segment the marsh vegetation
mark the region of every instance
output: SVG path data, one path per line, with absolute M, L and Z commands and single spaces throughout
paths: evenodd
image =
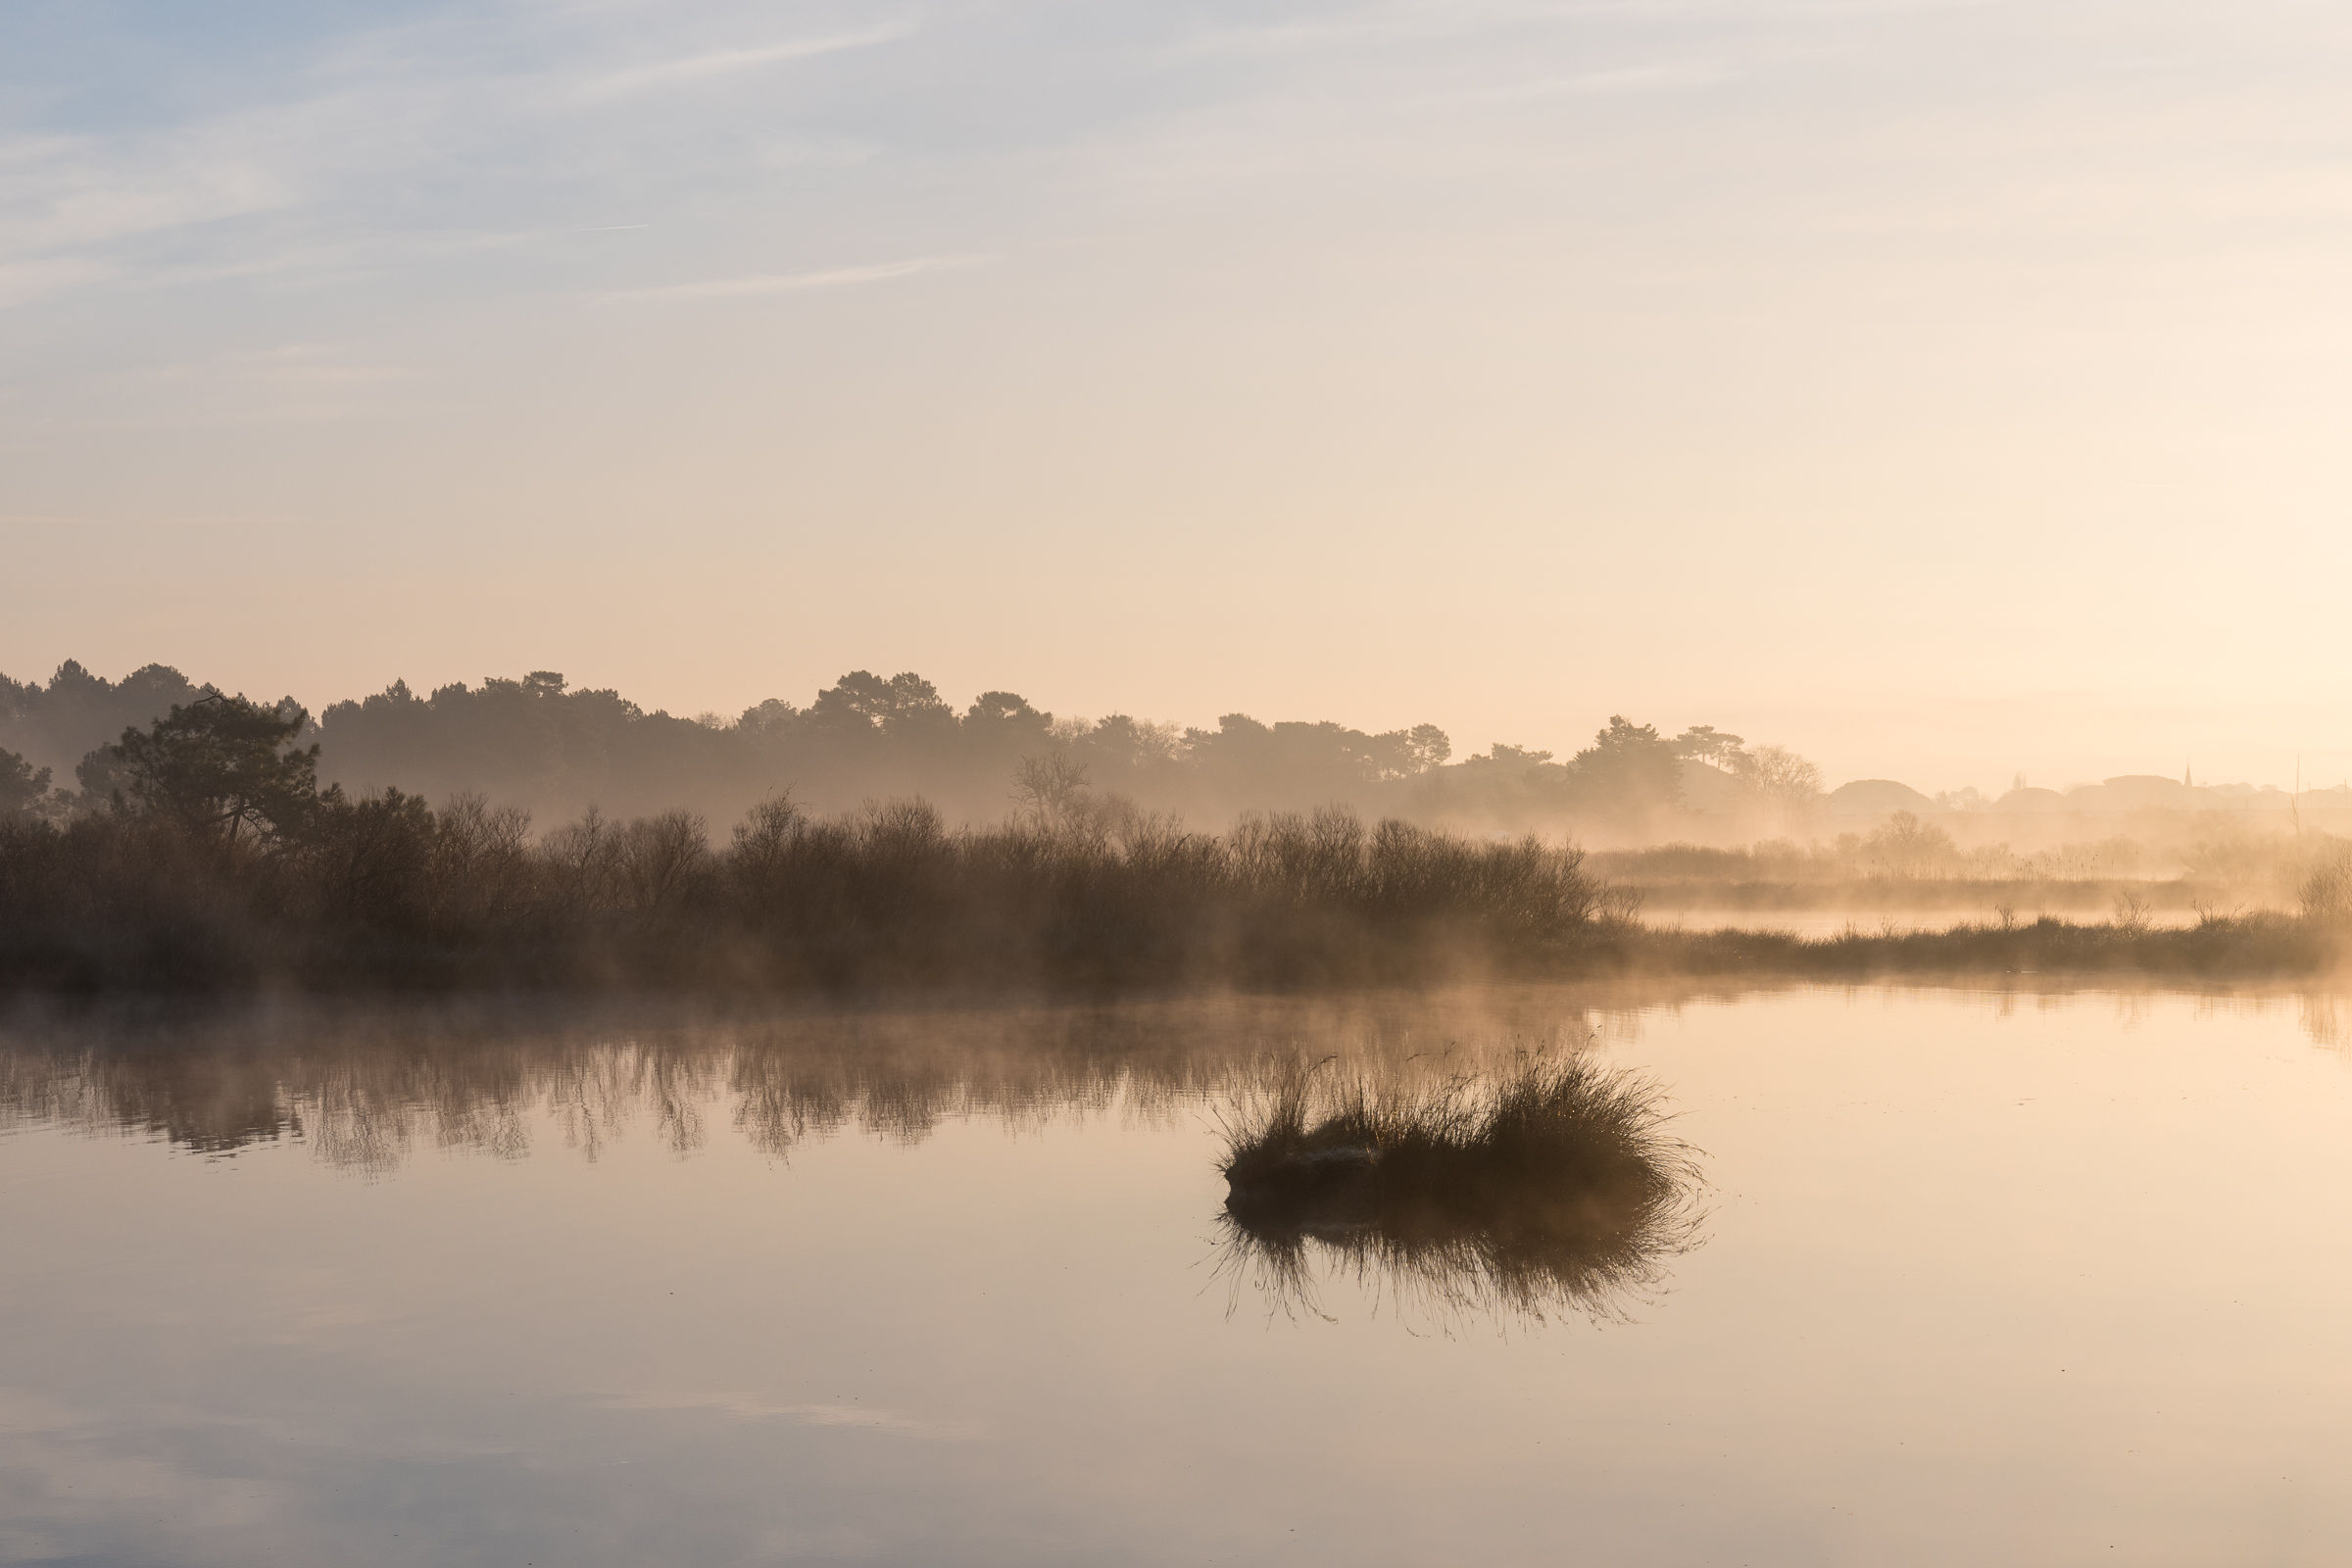
M 6 772 L 17 804 L 0 811 L 0 987 L 63 991 L 298 988 L 754 989 L 823 992 L 1411 984 L 1477 976 L 1564 977 L 1646 972 L 1866 975 L 2055 968 L 2237 975 L 2307 975 L 2334 965 L 2352 907 L 2348 846 L 2315 833 L 2272 869 L 2296 876 L 2296 913 L 2215 899 L 2189 923 L 2160 918 L 2147 882 L 2116 882 L 2110 920 L 2017 916 L 2023 898 L 2003 898 L 1997 915 L 1933 931 L 1858 927 L 1811 940 L 1772 929 L 1687 931 L 1640 923 L 1643 885 L 1595 877 L 1593 864 L 1720 875 L 1739 856 L 1681 845 L 1592 862 L 1572 841 L 1530 834 L 1470 835 L 1331 804 L 1306 811 L 1247 812 L 1214 833 L 1093 786 L 1087 764 L 1066 749 L 1020 757 L 1006 776 L 1008 809 L 993 823 L 956 825 L 921 798 L 887 799 L 827 816 L 781 793 L 757 801 L 722 838 L 688 809 L 618 819 L 593 807 L 545 831 L 523 809 L 463 793 L 435 806 L 394 787 L 358 795 L 319 780 L 320 747 L 299 708 L 204 695 L 85 757 L 71 809 L 20 759 Z M 1811 857 L 1815 870 L 1869 863 L 1880 886 L 1917 887 L 1952 850 L 1943 830 L 1899 811 L 1843 859 Z M 1680 744 L 1621 723 L 1579 767 L 1623 781 L 1648 748 L 1661 777 Z
M 1702 1179 L 1696 1151 L 1669 1135 L 1660 1087 L 1575 1050 L 1525 1051 L 1493 1072 L 1397 1068 L 1377 1075 L 1330 1059 L 1262 1062 L 1226 1111 L 1222 1171 L 1229 1185 L 1220 1268 L 1238 1289 L 1247 1278 L 1275 1309 L 1316 1311 L 1318 1274 L 1335 1268 L 1383 1293 L 1406 1315 L 1444 1319 L 1462 1312 L 1538 1320 L 1573 1311 L 1597 1320 L 1621 1316 L 1696 1239 Z
M 92 818 L 61 828 L 0 828 L 0 981 L 48 989 L 405 986 L 878 988 L 1145 985 L 1399 980 L 1538 960 L 1596 921 L 1603 892 L 1581 872 L 1577 850 L 1538 843 L 1484 844 L 1393 821 L 1369 826 L 1345 809 L 1253 818 L 1219 836 L 1146 817 L 1102 830 L 1032 825 L 952 830 L 922 802 L 899 802 L 820 820 L 780 800 L 756 808 L 720 848 L 687 812 L 613 823 L 593 812 L 534 841 L 517 817 L 464 800 L 436 813 L 412 796 L 331 804 L 299 830 L 237 839 L 154 815 Z

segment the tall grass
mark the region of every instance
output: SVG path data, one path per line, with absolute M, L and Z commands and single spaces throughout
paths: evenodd
M 265 839 L 202 833 L 162 815 L 100 813 L 64 823 L 0 818 L 0 989 L 61 991 L 717 989 L 831 992 L 1041 989 L 1101 993 L 1160 987 L 1407 984 L 1467 977 L 1769 974 L 1838 976 L 2076 970 L 2216 977 L 2311 975 L 2338 966 L 2352 930 L 2352 858 L 2320 856 L 2304 887 L 2303 913 L 2207 913 L 2191 927 L 2156 927 L 2132 904 L 2112 923 L 2043 919 L 1808 940 L 1769 930 L 1691 932 L 1642 927 L 1571 846 L 1474 841 L 1391 820 L 1368 825 L 1345 809 L 1249 818 L 1220 836 L 1131 810 L 953 831 L 921 801 L 896 801 L 822 819 L 782 799 L 761 803 L 719 843 L 686 811 L 616 821 L 594 810 L 540 836 L 522 813 L 463 796 L 434 811 L 416 797 L 389 792 L 357 800 L 325 797 L 297 829 Z
M 952 832 L 922 801 L 897 801 L 819 819 L 782 799 L 761 803 L 717 846 L 699 817 L 681 811 L 618 822 L 593 811 L 535 840 L 523 815 L 463 797 L 436 812 L 416 797 L 393 793 L 327 803 L 300 831 L 267 843 L 196 833 L 156 816 L 97 815 L 67 823 L 0 822 L 0 985 L 52 989 L 315 987 L 709 986 L 839 989 L 1036 984 L 1086 988 L 1196 982 L 1387 981 L 1534 964 L 1597 924 L 1601 890 L 1582 872 L 1580 851 L 1535 842 L 1483 844 L 1388 820 L 1369 827 L 1345 808 L 1252 818 L 1218 836 L 1143 814 Z
M 2226 912 L 2206 907 L 2191 926 L 2158 927 L 2128 906 L 2113 920 L 2080 922 L 2044 915 L 2034 919 L 1962 922 L 1940 930 L 1849 927 L 1836 936 L 1809 938 L 1775 929 L 1634 930 L 1606 934 L 1588 947 L 1581 974 L 1774 975 L 1847 980 L 2071 973 L 2221 980 L 2305 977 L 2339 972 L 2347 956 L 2345 929 L 2329 919 L 2273 911 Z
M 1609 1071 L 1582 1052 L 1525 1054 L 1498 1074 L 1370 1078 L 1294 1059 L 1270 1063 L 1228 1111 L 1223 1171 L 1229 1184 L 1223 1267 L 1234 1280 L 1252 1275 L 1277 1306 L 1317 1310 L 1317 1258 L 1392 1294 L 1403 1310 L 1542 1320 L 1571 1310 L 1598 1320 L 1620 1316 L 1696 1235 L 1695 1196 L 1703 1186 L 1694 1150 L 1668 1135 L 1659 1089 L 1646 1079 Z

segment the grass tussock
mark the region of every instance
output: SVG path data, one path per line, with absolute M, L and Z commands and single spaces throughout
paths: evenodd
M 1527 1053 L 1497 1074 L 1368 1080 L 1295 1059 L 1268 1065 L 1228 1112 L 1222 1172 L 1229 1182 L 1222 1265 L 1236 1284 L 1250 1276 L 1276 1308 L 1316 1310 L 1317 1256 L 1393 1297 L 1400 1311 L 1541 1321 L 1572 1311 L 1598 1321 L 1620 1317 L 1696 1239 L 1697 1152 L 1669 1135 L 1660 1089 L 1646 1078 L 1610 1071 L 1583 1052 Z

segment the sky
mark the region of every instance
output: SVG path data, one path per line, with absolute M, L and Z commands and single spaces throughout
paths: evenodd
M 1005 687 L 1060 713 L 1443 725 L 1456 744 L 1576 749 L 1611 713 L 1791 745 L 1831 775 L 1992 789 L 2152 772 L 2284 783 L 2352 774 L 2352 10 L 2282 0 L 1535 4 L 1518 0 L 837 4 L 602 0 L 15 0 L 0 12 L 0 671 L 38 677 L 69 657 L 110 676 L 156 660 L 229 688 L 311 701 L 549 667 L 681 713 L 808 697 L 847 669 L 920 670 L 955 701 Z

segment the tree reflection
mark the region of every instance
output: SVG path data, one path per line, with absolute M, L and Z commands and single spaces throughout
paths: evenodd
M 1270 1056 L 1337 1057 L 1348 1074 L 1403 1083 L 1405 1072 L 1494 1073 L 1518 1052 L 1563 1048 L 1601 1026 L 1628 1029 L 1688 1003 L 1797 989 L 1788 984 L 1629 981 L 1614 985 L 1468 987 L 1436 991 L 1159 998 L 1101 1004 L 871 1005 L 831 1010 L 714 1006 L 686 1001 L 285 1004 L 206 1006 L 183 1001 L 76 1006 L 22 1001 L 0 1011 L 0 1127 L 48 1126 L 161 1139 L 210 1156 L 289 1141 L 341 1169 L 384 1175 L 420 1151 L 458 1151 L 510 1159 L 555 1145 L 595 1159 L 621 1139 L 650 1137 L 684 1155 L 732 1131 L 771 1157 L 787 1158 L 805 1142 L 850 1132 L 911 1145 L 950 1120 L 983 1117 L 1016 1128 L 1105 1113 L 1149 1122 L 1189 1115 L 1253 1082 Z M 2282 992 L 2268 997 L 2235 992 L 2213 1003 L 2230 1008 L 2298 1008 L 2304 1034 L 2337 1049 L 2352 1038 L 2351 1012 L 2333 994 Z M 2064 984 L 2032 992 L 2013 982 L 1967 993 L 1997 1008 L 2022 995 L 2056 1007 L 2075 996 Z M 1325 1246 L 1306 1228 L 1300 1246 Z
M 765 1154 L 787 1158 L 803 1142 L 851 1131 L 911 1145 L 953 1118 L 990 1117 L 1014 1127 L 1106 1113 L 1154 1121 L 1192 1112 L 1271 1049 L 1338 1051 L 1367 1061 L 1393 1061 L 1456 1041 L 1580 1039 L 1590 1026 L 1591 998 L 1534 987 L 1523 991 L 1300 997 L 1197 997 L 1103 1004 L 740 1011 L 667 1001 L 630 1004 L 514 1001 L 470 1004 L 25 1007 L 0 1017 L 0 1125 L 52 1125 L 159 1138 L 209 1155 L 292 1140 L 332 1164 L 364 1174 L 388 1174 L 420 1150 L 455 1150 L 513 1159 L 551 1140 L 594 1159 L 623 1137 L 651 1134 L 672 1153 L 690 1154 L 730 1126 Z

